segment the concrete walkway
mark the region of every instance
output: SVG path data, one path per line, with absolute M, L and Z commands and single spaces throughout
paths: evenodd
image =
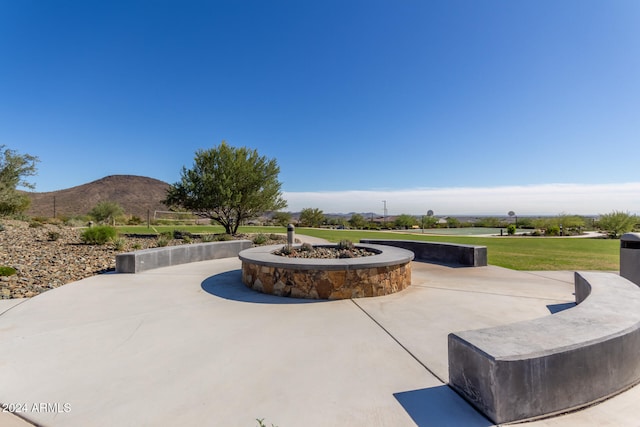
M 486 327 L 548 315 L 574 305 L 572 272 L 518 272 L 497 267 L 457 268 L 413 262 L 413 285 L 403 292 L 385 297 L 323 302 L 290 299 L 258 294 L 240 283 L 240 261 L 234 258 L 175 266 L 134 275 L 106 274 L 75 282 L 14 305 L 3 301 L 0 310 L 0 403 L 18 405 L 22 417 L 42 426 L 257 426 L 256 418 L 265 418 L 265 425 L 290 426 L 488 426 L 492 425 L 447 386 L 447 333 L 455 331 Z M 640 391 L 637 387 L 606 402 L 576 413 L 528 424 L 533 426 L 638 425 L 637 406 Z M 6 413 L 0 413 L 0 425 L 23 426 L 25 422 Z

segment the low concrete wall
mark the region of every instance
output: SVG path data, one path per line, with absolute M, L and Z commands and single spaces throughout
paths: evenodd
M 217 242 L 194 244 L 188 244 L 177 246 L 169 246 L 124 253 L 116 255 L 116 273 L 138 273 L 157 268 L 193 262 L 232 257 L 236 257 L 242 250 L 252 247 L 252 242 L 248 240 L 235 240 L 233 241 Z
M 640 233 L 626 233 L 621 236 L 620 243 L 620 275 L 640 286 Z
M 363 243 L 386 245 L 398 247 L 412 251 L 415 255 L 415 259 L 418 260 L 448 264 L 452 264 L 477 267 L 487 265 L 487 248 L 484 246 L 479 246 L 437 242 L 418 241 L 383 239 L 361 239 L 360 242 Z
M 575 273 L 576 307 L 539 319 L 491 328 L 450 334 L 448 338 L 449 385 L 497 424 L 542 417 L 582 407 L 597 402 L 627 389 L 640 381 L 640 289 L 628 280 L 611 273 Z

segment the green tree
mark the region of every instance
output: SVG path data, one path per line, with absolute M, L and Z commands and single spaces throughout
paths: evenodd
M 359 229 L 364 228 L 366 224 L 366 220 L 364 216 L 360 214 L 352 214 L 352 215 L 348 222 L 351 227 Z
M 272 217 L 272 221 L 276 224 L 285 227 L 289 224 L 291 223 L 292 216 L 291 213 L 287 212 L 275 212 Z
M 394 226 L 401 228 L 407 229 L 412 227 L 412 226 L 416 225 L 416 219 L 414 216 L 407 214 L 400 214 L 394 221 Z
M 434 228 L 438 222 L 437 218 L 431 215 L 423 215 L 421 218 L 421 222 L 422 228 L 426 229 L 429 228 Z
M 227 234 L 235 234 L 242 221 L 254 218 L 267 211 L 276 211 L 287 206 L 286 201 L 282 198 L 281 187 L 278 177 L 280 170 L 275 159 L 259 156 L 257 151 L 245 147 L 239 148 L 228 146 L 224 140 L 219 146 L 206 150 L 197 150 L 193 167 L 189 169 L 182 167 L 181 181 L 174 184 L 168 189 L 165 203 L 169 206 L 180 206 L 202 217 L 209 218 L 223 226 Z
M 97 222 L 108 223 L 115 223 L 116 218 L 122 216 L 124 212 L 123 208 L 116 202 L 108 201 L 101 201 L 89 212 L 89 216 L 93 217 Z
M 323 211 L 317 208 L 306 208 L 301 211 L 299 220 L 302 226 L 311 227 L 318 227 L 324 223 L 325 219 Z
M 457 218 L 453 217 L 448 217 L 446 220 L 448 229 L 449 228 L 457 228 L 460 226 L 460 222 Z
M 607 232 L 612 238 L 616 238 L 627 232 L 631 232 L 638 221 L 638 217 L 627 212 L 615 211 L 608 214 L 601 214 L 598 223 L 599 228 Z
M 24 187 L 30 189 L 36 188 L 33 184 L 25 181 L 25 177 L 36 175 L 36 166 L 38 158 L 27 154 L 21 155 L 15 151 L 7 148 L 5 145 L 0 145 L 0 215 L 3 216 L 24 212 L 30 206 L 30 200 L 27 195 L 18 191 L 17 187 Z

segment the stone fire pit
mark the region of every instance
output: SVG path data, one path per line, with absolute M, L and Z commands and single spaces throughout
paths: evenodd
M 242 280 L 245 285 L 257 291 L 273 295 L 317 299 L 344 299 L 388 295 L 407 288 L 411 283 L 411 262 L 414 257 L 413 252 L 404 249 L 383 245 L 360 244 L 356 246 L 376 253 L 372 256 L 353 258 L 324 259 L 306 258 L 291 258 L 275 255 L 275 251 L 281 249 L 283 245 L 264 246 L 247 249 L 240 252 L 239 257 L 242 262 Z

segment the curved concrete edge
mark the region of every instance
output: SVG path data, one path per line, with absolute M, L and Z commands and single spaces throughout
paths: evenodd
M 496 424 L 534 419 L 580 408 L 597 402 L 619 393 L 640 382 L 640 324 L 640 289 L 628 280 L 611 273 L 575 273 L 576 300 L 580 305 L 559 313 L 534 320 L 491 328 L 450 334 L 448 338 L 449 385 Z
M 182 264 L 223 258 L 236 257 L 242 250 L 252 247 L 252 242 L 248 240 L 234 240 L 232 241 L 203 243 L 195 244 L 187 244 L 179 246 L 171 246 L 148 249 L 132 252 L 124 253 L 116 255 L 116 273 L 139 273 L 148 270 Z
M 378 245 L 364 244 L 357 244 L 356 247 L 367 248 L 378 253 L 372 256 L 356 258 L 334 259 L 290 258 L 273 254 L 273 252 L 281 248 L 284 245 L 273 245 L 250 248 L 242 251 L 238 255 L 241 261 L 257 265 L 268 266 L 275 266 L 286 269 L 303 270 L 321 270 L 325 271 L 338 270 L 351 270 L 384 267 L 404 263 L 408 263 L 414 259 L 414 254 L 410 251 L 399 248 Z
M 487 247 L 481 246 L 439 242 L 404 240 L 382 239 L 361 239 L 360 242 L 364 243 L 397 247 L 412 251 L 415 255 L 415 258 L 423 261 L 476 267 L 487 266 Z

